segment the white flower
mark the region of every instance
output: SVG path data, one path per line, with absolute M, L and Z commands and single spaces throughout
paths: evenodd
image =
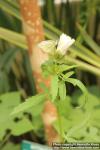
M 52 53 L 56 48 L 57 42 L 52 40 L 46 40 L 48 41 L 43 41 L 38 44 L 39 48 L 41 48 L 44 52 L 48 53 Z
M 65 35 L 67 34 L 61 34 L 60 38 L 58 42 L 57 51 L 58 52 L 63 55 L 65 55 L 65 54 L 70 46 L 75 42 L 75 40 L 71 38 L 72 37 Z
M 62 35 L 61 33 L 60 39 L 57 41 L 59 42 L 51 40 L 43 41 L 38 44 L 39 48 L 40 48 L 46 53 L 50 54 L 54 54 L 54 52 L 56 52 L 62 55 L 65 55 L 68 49 L 75 41 L 75 40 L 63 33 Z M 57 45 L 57 49 L 56 47 Z

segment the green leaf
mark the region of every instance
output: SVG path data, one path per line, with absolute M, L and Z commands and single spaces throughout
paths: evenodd
M 66 89 L 65 82 L 64 81 L 60 81 L 59 84 L 59 95 L 61 100 L 65 100 L 66 96 Z
M 95 85 L 90 85 L 92 86 L 87 87 L 89 92 L 94 95 L 98 98 L 100 98 L 100 91 L 99 86 Z
M 14 16 L 18 19 L 21 19 L 19 9 L 18 9 L 14 7 L 10 4 L 8 3 L 10 2 L 8 2 L 5 0 L 6 1 L 2 0 L 0 2 L 0 7 L 5 11 L 13 16 Z
M 83 121 L 80 122 L 82 123 L 77 124 L 77 125 L 72 127 L 68 132 L 67 135 L 67 137 L 72 137 L 72 135 L 80 129 L 84 127 L 86 125 L 87 125 L 90 119 L 91 115 L 91 113 L 88 113 L 88 115 L 85 115 L 87 116 L 83 119 L 82 117 Z
M 21 114 L 17 115 L 19 116 L 12 116 L 10 115 L 12 111 L 12 109 L 13 109 L 19 104 L 21 99 L 20 94 L 19 92 L 13 92 L 11 93 L 7 93 L 0 96 L 0 103 L 1 101 L 0 106 L 0 140 L 2 140 L 2 138 L 3 138 L 5 134 L 7 129 L 11 130 L 11 133 L 14 135 L 20 135 L 33 129 L 33 127 L 29 120 L 21 116 L 24 116 Z M 16 123 L 15 118 L 17 117 L 18 121 Z
M 40 95 L 33 96 L 27 99 L 26 100 L 26 101 L 21 104 L 18 104 L 20 105 L 15 108 L 14 109 L 11 114 L 11 116 L 18 113 L 25 111 L 28 109 L 34 107 L 32 106 L 37 106 L 39 104 L 44 101 L 45 97 L 45 95 L 43 94 L 38 94 Z
M 33 130 L 33 126 L 29 119 L 22 116 L 24 115 L 21 113 L 17 115 L 16 114 L 12 115 L 11 114 L 13 109 L 17 107 L 16 106 L 20 103 L 20 93 L 18 92 L 13 92 L 11 93 L 7 93 L 0 96 L 0 103 L 1 101 L 0 106 L 0 140 L 2 140 L 2 138 L 3 138 L 5 134 L 7 129 L 11 130 L 11 134 L 16 136 L 21 135 L 32 130 Z M 39 96 L 34 96 L 34 98 L 32 98 L 34 99 L 29 98 L 31 102 L 34 100 L 35 101 L 34 104 L 36 106 L 35 104 L 39 104 L 39 99 L 43 104 L 43 100 L 44 96 L 42 95 L 37 95 Z M 37 105 L 36 110 L 37 108 L 39 109 L 39 111 L 36 115 L 38 115 L 41 110 L 41 105 L 39 105 L 39 108 L 38 107 Z M 30 111 L 27 112 L 29 113 L 31 112 L 31 114 L 35 113 L 33 108 L 33 112 Z M 28 103 L 24 103 L 28 105 L 27 107 L 29 108 L 29 107 Z M 17 121 L 14 120 L 17 118 Z M 43 105 L 42 103 L 42 107 L 43 109 Z M 24 108 L 26 111 L 25 107 Z
M 15 136 L 17 136 L 30 131 L 33 130 L 33 126 L 31 122 L 26 118 L 23 118 L 23 119 L 17 122 L 12 122 L 11 127 L 12 131 L 11 129 L 11 133 Z
M 20 145 L 11 143 L 10 142 L 6 144 L 5 145 L 1 150 L 20 150 Z
M 98 105 L 99 107 L 100 101 L 99 102 L 100 98 L 97 97 L 91 93 L 88 93 L 88 98 L 86 103 L 84 107 L 85 110 L 86 108 L 86 111 L 89 111 L 94 109 L 96 105 L 97 106 Z M 78 100 L 80 105 L 81 103 L 82 105 L 83 98 L 84 100 L 84 95 L 81 95 Z
M 54 103 L 55 98 L 56 99 L 58 92 L 58 82 L 59 80 L 57 75 L 55 75 L 52 77 L 51 84 L 51 92 L 52 100 Z
M 42 82 L 39 84 L 40 86 L 47 95 L 49 92 L 49 88 Z
M 80 25 L 78 25 L 78 27 L 85 41 L 92 49 L 96 54 L 100 56 L 100 48 L 92 39 Z
M 79 80 L 77 79 L 69 78 L 67 79 L 66 80 L 66 81 L 74 85 L 74 86 L 78 86 L 81 90 L 83 93 L 87 94 L 87 90 L 83 83 Z
M 27 49 L 27 46 L 25 36 L 10 30 L 0 27 L 0 38 L 9 42 L 16 45 L 17 46 L 21 47 L 22 48 Z
M 73 71 L 71 71 L 62 76 L 66 79 L 69 78 L 71 76 L 76 72 Z
M 14 92 L 10 93 L 7 93 L 0 96 L 1 103 L 0 104 L 0 122 L 2 122 L 8 119 L 9 117 L 9 115 L 14 107 L 20 103 L 20 93 L 18 92 Z
M 59 113 L 62 117 L 63 116 L 67 118 L 68 117 L 69 118 L 70 117 L 70 113 L 71 113 L 73 108 L 71 104 L 71 98 L 68 96 L 66 96 L 66 99 L 65 99 L 61 101 L 61 100 L 56 102 L 56 105 L 59 109 Z
M 15 57 L 17 53 L 20 49 L 12 48 L 10 48 L 10 49 L 6 51 L 0 60 L 0 69 L 3 69 L 8 71 L 10 68 Z
M 1 9 L 0 10 L 0 26 L 4 26 L 3 27 L 15 30 L 15 23 L 13 21 L 12 17 L 10 16 L 5 12 Z M 6 21 L 6 25 L 5 23 Z
M 7 93 L 0 96 L 0 100 L 3 102 L 0 104 L 4 106 L 1 106 L 6 108 L 9 107 L 10 108 L 15 106 L 19 104 L 20 102 L 20 98 L 21 100 L 20 96 L 20 92 L 10 92 L 12 93 Z
M 19 120 L 15 121 L 14 122 L 14 118 L 8 118 L 8 120 L 3 121 L 5 122 L 0 123 L 0 134 L 1 132 L 0 138 L 2 141 L 2 137 L 3 138 L 5 134 L 7 129 L 11 131 L 11 135 L 18 136 L 30 131 L 33 130 L 33 126 L 29 119 L 28 119 L 24 117 L 19 119 L 19 115 L 17 118 Z
M 34 115 L 32 119 L 33 129 L 36 133 L 37 132 L 38 135 L 42 135 L 41 134 L 39 131 L 44 128 L 43 127 L 43 125 L 44 127 L 43 122 L 41 115 L 35 117 Z
M 62 72 L 71 70 L 72 69 L 77 67 L 79 65 L 70 65 L 72 66 L 66 65 L 61 65 L 60 64 L 58 73 L 62 73 Z
M 39 116 L 42 112 L 44 107 L 44 103 L 46 103 L 42 101 L 41 103 L 38 104 L 40 105 L 34 106 L 33 107 L 26 110 L 25 112 L 31 113 L 33 117 L 34 115 L 34 117 Z
M 6 75 L 5 71 L 1 71 L 0 74 L 0 93 L 4 93 L 9 91 L 10 89 L 9 79 L 7 78 L 9 78 L 7 74 Z
M 18 2 L 17 1 L 7 0 L 5 1 L 7 2 L 13 6 L 14 6 L 15 9 L 15 7 L 18 8 L 20 7 Z
M 62 127 L 64 132 L 66 132 L 70 129 L 71 125 L 71 121 L 66 119 L 64 118 L 66 117 L 61 116 Z M 58 133 L 60 134 L 59 122 L 58 118 L 57 120 L 53 122 L 53 126 Z M 64 134 L 64 133 L 63 132 L 63 134 Z

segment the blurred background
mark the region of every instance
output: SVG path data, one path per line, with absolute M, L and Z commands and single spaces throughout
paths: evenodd
M 24 113 L 25 117 L 11 119 L 8 126 L 7 120 L 5 123 L 2 123 L 3 119 L 6 118 L 10 108 L 19 104 L 27 98 L 35 94 L 36 90 L 34 82 L 34 76 L 32 72 L 32 68 L 28 52 L 28 48 L 22 26 L 22 19 L 20 11 L 19 0 L 0 0 L 0 96 L 0 140 L 0 144 L 1 150 L 18 150 L 20 144 L 23 139 L 45 144 L 46 138 L 45 140 L 44 133 L 43 124 L 39 115 L 43 108 L 41 104 L 38 109 L 34 109 L 34 114 L 31 110 Z M 76 39 L 76 44 L 71 49 L 70 53 L 68 57 L 68 64 L 76 64 L 80 66 L 79 68 L 75 69 L 76 74 L 74 76 L 83 82 L 91 93 L 95 96 L 97 100 L 100 100 L 100 38 L 100 0 L 39 0 L 38 3 L 41 10 L 41 14 L 45 37 L 47 39 L 57 39 L 62 32 L 67 34 Z M 67 92 L 74 102 L 80 96 L 80 92 L 70 85 L 66 85 L 67 89 Z M 92 100 L 94 104 L 95 98 L 92 96 L 91 100 Z M 97 114 L 100 115 L 100 108 Z M 100 131 L 98 138 L 100 139 Z M 32 122 L 33 126 L 29 123 Z M 99 127 L 99 131 L 100 129 L 100 124 Z M 27 115 L 27 119 L 25 118 Z M 27 124 L 27 126 L 24 125 Z

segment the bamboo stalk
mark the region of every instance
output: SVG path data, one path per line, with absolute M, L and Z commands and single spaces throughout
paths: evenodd
M 36 0 L 20 0 L 20 5 L 22 17 L 23 24 L 24 30 L 24 32 L 26 36 L 29 49 L 29 54 L 32 66 L 34 78 L 35 78 L 36 87 L 38 92 L 41 92 L 41 88 L 39 86 L 40 82 L 44 82 L 49 88 L 50 83 L 50 79 L 45 80 L 42 76 L 41 73 L 41 65 L 44 61 L 48 59 L 48 58 L 47 54 L 43 53 L 36 45 L 41 41 L 44 40 L 44 33 L 42 24 L 41 19 L 40 9 L 38 5 L 38 1 Z M 52 122 L 57 119 L 57 111 L 54 105 L 48 100 L 47 100 L 45 104 L 45 106 L 44 110 L 42 114 L 42 118 L 43 118 L 45 130 L 46 135 L 46 139 L 49 145 L 50 144 L 55 140 L 56 141 L 58 140 L 56 140 L 58 136 L 56 132 L 52 126 Z

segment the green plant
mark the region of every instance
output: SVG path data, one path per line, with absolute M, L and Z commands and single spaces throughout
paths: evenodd
M 42 127 L 43 125 L 41 119 L 40 113 L 42 112 L 44 103 L 44 96 L 43 94 L 35 96 L 34 98 L 34 96 L 28 99 L 26 99 L 26 101 L 20 111 L 23 111 L 23 112 L 20 113 L 16 115 L 11 115 L 12 111 L 12 109 L 16 108 L 21 102 L 21 96 L 19 92 L 10 92 L 12 93 L 7 93 L 0 96 L 0 150 L 9 139 L 11 135 L 16 136 L 18 136 L 17 137 L 30 131 L 31 131 L 33 135 L 36 134 L 38 134 L 38 136 L 41 136 L 42 131 L 43 127 Z M 31 119 L 30 119 L 29 115 L 30 116 L 31 114 Z M 24 109 L 24 111 L 22 110 Z M 31 109 L 28 109 L 29 108 Z
M 53 41 L 45 41 L 39 44 L 39 47 L 43 49 L 43 51 L 47 52 L 49 55 L 49 60 L 47 61 L 41 66 L 44 78 L 45 77 L 51 77 L 51 82 L 50 93 L 49 90 L 42 82 L 41 87 L 43 88 L 44 92 L 44 94 L 39 96 L 39 95 L 34 96 L 34 99 L 33 98 L 33 97 L 28 100 L 30 101 L 27 101 L 15 108 L 11 114 L 11 116 L 12 116 L 25 111 L 33 106 L 37 106 L 40 102 L 44 103 L 42 101 L 42 97 L 40 96 L 43 96 L 43 99 L 51 99 L 52 103 L 54 103 L 57 109 L 58 113 L 58 114 L 59 134 L 61 138 L 62 141 L 65 140 L 65 133 L 62 122 L 61 111 L 62 111 L 64 106 L 63 103 L 63 101 L 68 108 L 70 107 L 66 105 L 66 101 L 68 103 L 66 95 L 66 88 L 65 83 L 70 83 L 74 85 L 74 86 L 78 86 L 82 91 L 84 94 L 84 102 L 85 100 L 87 95 L 87 91 L 85 87 L 79 80 L 70 77 L 74 74 L 74 71 L 69 71 L 77 66 L 73 65 L 66 65 L 64 62 L 65 54 L 68 47 L 69 46 L 75 41 L 69 37 L 65 36 L 67 35 L 62 34 L 59 41 L 58 46 L 57 45 L 57 43 Z M 61 110 L 60 106 L 62 102 L 62 108 Z M 85 104 L 81 104 L 80 108 L 81 107 Z M 66 41 L 67 39 L 68 41 L 68 42 Z M 56 47 L 57 46 L 57 50 Z M 37 97 L 37 101 L 36 99 Z M 35 99 L 35 102 L 34 100 Z
M 88 99 L 83 107 L 78 108 L 78 105 L 83 105 L 84 97 L 79 90 L 76 90 L 72 95 L 72 96 L 67 95 L 64 100 L 56 101 L 58 102 L 55 101 L 56 106 L 60 108 L 59 111 L 62 123 L 62 126 L 64 134 L 65 141 L 74 141 L 95 142 L 99 142 L 100 126 L 100 117 L 99 119 L 100 111 L 99 107 L 100 108 L 99 104 L 100 96 L 99 88 L 96 87 L 98 86 L 90 86 L 92 87 L 88 87 Z M 13 93 L 8 93 L 0 96 L 0 100 L 1 105 L 0 108 L 0 112 L 2 120 L 0 120 L 0 140 L 4 139 L 3 140 L 0 146 L 3 146 L 4 143 L 10 139 L 8 138 L 12 135 L 18 136 L 29 131 L 34 131 L 33 135 L 37 132 L 39 136 L 42 125 L 42 124 L 40 115 L 43 109 L 45 100 L 45 95 L 43 96 L 44 95 L 35 96 L 28 98 L 26 102 L 21 104 L 20 97 L 20 93 L 16 92 L 11 92 Z M 54 127 L 59 134 L 60 134 L 59 126 L 59 122 L 57 119 L 53 124 Z M 24 115 L 25 113 L 25 112 L 32 115 L 32 120 L 29 119 L 28 115 Z M 4 148 L 12 147 L 16 145 L 8 145 L 4 146 Z M 64 98 L 64 91 L 60 93 L 61 97 Z M 19 120 L 18 122 L 14 121 L 16 117 L 20 119 Z M 46 91 L 47 89 L 45 91 L 47 96 L 48 91 Z M 6 132 L 9 128 L 10 129 L 8 133 Z M 12 114 L 12 109 L 14 109 L 13 113 Z M 43 83 L 41 87 L 44 87 Z M 76 106 L 77 104 L 77 107 L 73 107 Z
M 99 51 L 100 47 L 96 43 L 90 36 L 91 35 L 97 42 L 97 35 L 99 20 L 99 11 L 100 13 L 99 4 L 99 0 L 93 0 L 93 2 L 86 0 L 85 3 L 81 3 L 82 5 L 80 9 L 80 20 L 73 16 L 71 5 L 67 0 L 66 6 L 62 3 L 60 10 L 60 14 L 55 14 L 53 18 L 52 17 L 53 14 L 50 14 L 50 23 L 53 19 L 53 25 L 57 26 L 54 27 L 46 21 L 43 21 L 45 33 L 45 37 L 48 39 L 56 40 L 62 32 L 60 30 L 69 33 L 74 36 L 78 35 L 75 45 L 69 48 L 69 52 L 67 56 L 63 59 L 65 66 L 65 71 L 63 75 L 64 76 L 69 65 L 75 65 L 79 66 L 75 70 L 76 73 L 78 70 L 78 77 L 82 79 L 82 76 L 86 77 L 86 81 L 95 83 L 95 78 L 97 75 L 97 84 L 100 85 L 98 77 L 100 76 L 100 53 Z M 15 90 L 20 90 L 22 96 L 25 98 L 29 95 L 33 95 L 35 93 L 35 89 L 33 81 L 32 73 L 27 52 L 27 45 L 25 40 L 25 36 L 21 32 L 21 17 L 19 11 L 19 6 L 17 0 L 12 1 L 10 0 L 1 0 L 0 3 L 0 18 L 0 80 L 0 94 L 5 92 Z M 64 131 L 64 139 L 68 141 L 82 140 L 85 141 L 96 141 L 97 143 L 100 133 L 99 128 L 99 106 L 98 102 L 100 95 L 98 94 L 94 94 L 93 91 L 97 92 L 97 88 L 94 88 L 89 96 L 92 102 L 87 101 L 86 105 L 91 107 L 86 107 L 85 110 L 81 109 L 77 109 L 72 106 L 75 105 L 80 105 L 81 101 L 80 99 L 83 99 L 83 96 L 80 96 L 80 92 L 75 92 L 72 97 L 68 95 L 64 101 L 59 101 L 57 105 L 55 101 L 54 102 L 59 108 L 61 105 L 60 111 L 60 115 L 62 122 Z M 40 136 L 39 132 L 42 125 L 40 114 L 43 108 L 43 102 L 39 98 L 40 103 L 35 103 L 35 97 L 32 97 L 32 102 L 30 97 L 28 100 L 30 101 L 25 104 L 29 107 L 19 107 L 21 112 L 28 112 L 32 117 L 32 122 L 27 116 L 26 121 L 31 125 L 30 130 L 32 130 Z M 96 13 L 95 35 L 91 34 L 91 32 L 87 32 L 89 28 L 86 28 L 90 25 L 88 23 L 90 15 Z M 65 97 L 66 95 L 66 82 L 69 86 L 68 80 L 64 83 L 59 81 L 59 87 L 58 89 L 60 97 Z M 0 104 L 1 109 L 5 115 L 8 116 L 11 110 L 10 110 L 8 114 L 8 109 L 7 105 L 11 108 L 13 103 L 12 101 L 11 107 L 8 102 L 10 99 L 9 96 L 4 95 L 8 98 L 6 101 L 7 103 L 6 107 L 7 111 L 5 113 L 5 105 L 3 105 L 3 98 Z M 8 140 L 7 135 L 5 139 L 3 135 L 6 135 L 6 129 L 14 130 L 14 126 L 7 126 L 3 129 L 1 124 L 2 135 L 1 133 L 2 144 Z M 92 80 L 88 76 L 85 72 L 80 73 L 79 70 L 84 70 L 92 73 L 95 75 Z M 58 120 L 53 124 L 58 133 L 60 133 L 59 126 L 59 122 Z M 52 89 L 52 91 L 50 94 L 50 99 L 53 92 L 52 97 L 54 97 L 57 93 L 57 87 L 56 89 Z M 76 32 L 76 26 L 75 22 L 79 22 L 82 25 L 84 25 L 84 27 L 77 25 L 80 33 Z M 52 7 L 55 3 L 51 3 L 49 8 L 49 0 L 48 3 L 48 12 L 55 13 L 57 12 L 49 11 Z M 57 76 L 53 79 L 52 84 L 58 86 L 57 82 L 55 83 L 59 78 Z M 48 63 L 52 68 L 52 61 L 48 62 L 41 67 L 48 68 Z M 46 93 L 48 93 L 48 89 L 42 83 L 40 87 L 44 88 Z M 71 74 L 75 76 L 71 70 L 66 76 L 70 78 Z M 26 132 L 26 128 L 24 131 L 20 129 L 19 135 Z M 76 80 L 69 80 L 70 82 L 75 84 Z M 11 120 L 14 118 L 10 116 L 12 119 L 10 119 L 11 122 L 16 125 L 16 123 Z M 82 127 L 85 126 L 83 133 L 80 127 Z M 85 122 L 81 120 L 81 117 L 84 117 Z M 30 102 L 32 105 L 32 110 L 30 110 Z M 21 120 L 23 120 L 23 114 L 21 114 Z M 15 95 L 13 99 L 15 99 L 16 93 L 11 93 Z M 72 117 L 69 119 L 67 115 L 67 114 Z M 49 73 L 44 71 L 44 75 Z M 79 134 L 77 135 L 76 133 L 79 129 Z M 16 108 L 16 113 L 15 118 L 18 111 Z M 70 28 L 73 24 L 74 23 L 74 27 Z M 79 82 L 76 83 L 81 87 Z M 17 125 L 15 130 L 18 131 Z M 85 5 L 85 9 L 83 9 L 83 5 Z M 6 126 L 7 125 L 6 118 L 5 119 Z M 77 119 L 78 113 L 80 115 Z M 21 58 L 19 61 L 19 55 Z M 13 79 L 12 83 L 10 79 Z M 77 124 L 78 128 L 75 127 Z M 83 17 L 85 13 L 85 18 Z M 59 31 L 56 27 L 60 29 Z M 24 106 L 23 104 L 19 106 Z M 70 18 L 67 16 L 71 16 Z M 17 105 L 21 103 L 19 102 Z M 81 105 L 83 106 L 83 102 Z M 67 132 L 71 130 L 71 132 Z M 95 137 L 94 139 L 91 137 Z M 66 107 L 68 110 L 67 112 Z M 76 67 L 77 66 L 71 66 Z M 20 102 L 20 96 L 19 99 Z
M 59 104 L 60 110 L 60 114 L 62 117 L 62 121 L 64 132 L 65 133 L 64 136 L 67 142 L 77 142 L 75 141 L 82 142 L 99 142 L 100 135 L 100 130 L 99 126 L 100 122 L 100 117 L 99 119 L 100 112 L 99 105 L 100 95 L 98 90 L 97 87 L 89 88 L 88 89 L 89 93 L 88 94 L 88 101 L 87 99 L 85 106 L 84 104 L 84 108 L 80 109 L 73 107 L 72 103 L 74 100 L 74 105 L 77 101 L 77 105 L 81 105 L 82 104 L 84 99 L 84 95 L 81 95 L 79 91 L 80 90 L 76 90 L 75 94 L 74 92 L 72 98 L 67 96 L 65 101 L 59 101 L 58 106 Z M 59 128 L 59 124 L 57 119 L 54 123 L 54 126 L 58 133 L 60 132 Z M 93 90 L 94 92 L 94 89 L 98 91 L 96 95 L 96 92 L 92 93 Z

